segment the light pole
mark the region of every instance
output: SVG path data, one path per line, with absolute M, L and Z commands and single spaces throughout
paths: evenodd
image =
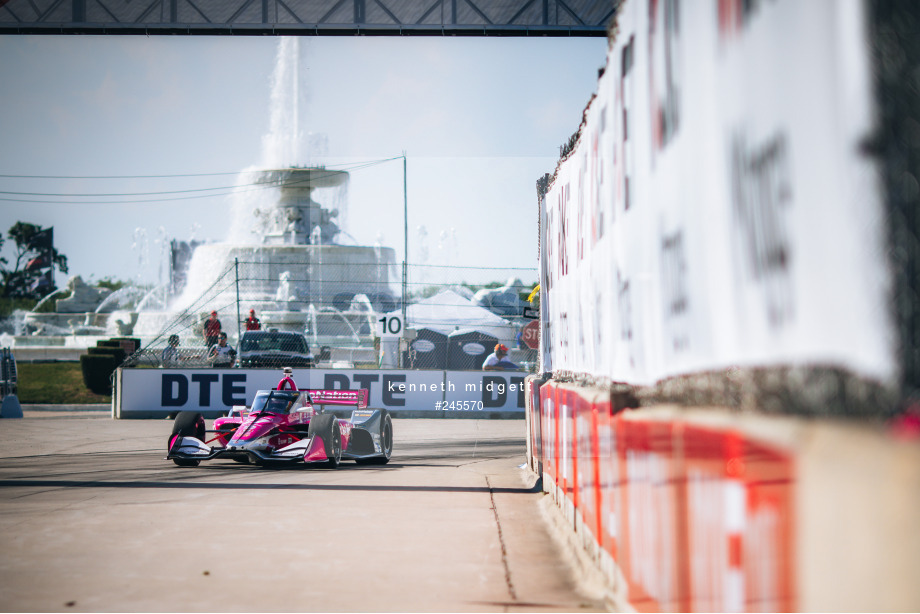
M 402 284 L 402 309 L 403 329 L 407 325 L 406 320 L 408 292 L 407 286 L 408 258 L 408 219 L 407 196 L 407 166 L 406 153 L 404 150 L 402 154 L 403 162 L 403 178 L 404 200 L 404 254 Z

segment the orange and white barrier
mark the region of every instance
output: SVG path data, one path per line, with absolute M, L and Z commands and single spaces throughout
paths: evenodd
M 526 386 L 529 463 L 574 531 L 574 539 L 605 576 L 610 598 L 617 611 L 663 612 L 824 611 L 920 611 L 920 588 L 915 571 L 920 565 L 920 533 L 915 529 L 920 505 L 920 439 L 905 438 L 879 424 L 825 419 L 747 414 L 716 407 L 694 408 L 661 405 L 624 410 L 610 391 L 530 377 Z
M 792 530 L 794 469 L 790 452 L 728 428 L 695 424 L 673 415 L 644 418 L 641 411 L 615 411 L 609 395 L 600 390 L 531 379 L 528 397 L 528 431 L 531 468 L 542 469 L 545 488 L 582 535 L 582 542 L 613 570 L 611 582 L 621 578 L 625 585 L 613 587 L 632 607 L 640 611 L 790 611 L 796 609 Z
M 832 420 L 741 414 L 722 408 L 644 407 L 638 410 L 622 409 L 608 390 L 528 378 L 527 405 L 529 463 L 574 530 L 577 541 L 605 575 L 615 608 L 642 611 L 917 611 L 920 607 L 920 586 L 913 571 L 920 565 L 920 534 L 915 527 L 920 504 L 920 440 L 903 440 L 878 425 Z

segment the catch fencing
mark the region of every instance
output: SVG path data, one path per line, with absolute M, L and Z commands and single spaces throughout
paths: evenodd
M 122 367 L 149 367 L 178 366 L 192 368 L 209 367 L 205 324 L 214 310 L 230 345 L 237 348 L 251 310 L 262 330 L 273 329 L 303 333 L 315 358 L 327 367 L 356 368 L 398 367 L 447 369 L 448 364 L 427 364 L 420 356 L 448 356 L 448 333 L 483 329 L 487 338 L 512 346 L 512 358 L 524 363 L 535 363 L 536 353 L 520 342 L 520 331 L 529 320 L 522 316 L 537 276 L 536 268 L 465 267 L 422 264 L 397 265 L 386 250 L 381 250 L 375 263 L 350 261 L 348 246 L 317 246 L 314 251 L 294 250 L 267 258 L 249 255 L 246 259 L 227 252 L 209 267 L 192 263 L 188 270 L 177 276 L 163 312 L 139 315 L 133 335 L 142 339 L 142 349 L 126 359 Z M 410 338 L 398 346 L 392 363 L 381 364 L 387 333 L 401 328 L 419 329 L 417 339 Z M 163 352 L 173 335 L 179 342 L 173 355 L 164 358 Z M 416 352 L 410 345 L 415 341 L 428 352 Z M 479 369 L 483 358 L 464 367 Z M 393 316 L 399 323 L 389 322 L 389 332 L 384 328 Z

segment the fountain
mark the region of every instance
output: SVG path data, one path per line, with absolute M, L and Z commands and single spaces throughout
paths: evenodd
M 17 336 L 27 333 L 33 336 L 63 336 L 79 334 L 94 334 L 103 335 L 108 314 L 113 308 L 100 312 L 98 308 L 101 304 L 112 305 L 117 304 L 119 298 L 106 289 L 95 288 L 86 284 L 80 276 L 76 275 L 69 278 L 66 286 L 52 292 L 41 299 L 31 311 L 21 314 L 21 322 L 14 321 L 13 327 L 19 330 Z M 54 305 L 54 310 L 50 312 L 42 308 L 48 304 Z
M 258 183 L 279 187 L 277 202 L 269 208 L 263 202 L 251 212 L 252 226 L 258 230 L 250 242 L 222 242 L 199 245 L 194 251 L 187 274 L 187 286 L 171 305 L 171 310 L 177 312 L 192 306 L 221 273 L 239 264 L 232 283 L 210 296 L 204 310 L 232 305 L 235 313 L 237 289 L 242 300 L 241 311 L 248 311 L 250 306 L 257 308 L 264 327 L 304 332 L 309 321 L 313 336 L 355 336 L 336 334 L 329 329 L 341 330 L 342 318 L 349 322 L 348 330 L 367 330 L 367 304 L 377 313 L 392 310 L 397 303 L 388 270 L 395 265 L 395 250 L 387 247 L 342 245 L 335 242 L 340 230 L 334 221 L 338 210 L 326 208 L 312 198 L 314 190 L 344 185 L 348 180 L 348 172 L 314 168 L 292 168 L 258 171 Z M 138 321 L 142 333 L 148 332 L 147 320 L 155 314 L 140 313 Z M 356 295 L 365 295 L 359 309 L 352 309 Z M 236 331 L 225 325 L 231 335 Z
M 57 313 L 27 313 L 15 330 L 33 333 L 15 345 L 90 346 L 100 337 L 130 334 L 142 339 L 142 347 L 160 338 L 166 329 L 183 337 L 183 347 L 201 344 L 200 323 L 213 308 L 219 311 L 232 343 L 236 343 L 236 315 L 256 307 L 263 327 L 307 333 L 311 346 L 334 345 L 365 348 L 372 354 L 375 316 L 399 307 L 394 277 L 396 254 L 391 247 L 340 244 L 337 237 L 349 235 L 339 226 L 347 216 L 347 188 L 350 176 L 347 171 L 328 169 L 310 160 L 325 153 L 325 137 L 301 133 L 300 107 L 307 98 L 300 82 L 309 72 L 300 70 L 300 39 L 281 38 L 273 80 L 269 134 L 263 139 L 262 164 L 240 172 L 231 201 L 231 227 L 223 242 L 170 241 L 170 281 L 151 289 L 125 288 L 110 294 L 88 286 L 78 278 L 70 282 L 71 297 L 57 302 Z M 147 241 L 146 229 L 135 230 L 134 247 L 145 252 Z M 167 252 L 167 237 L 161 228 L 160 243 Z M 235 269 L 232 279 L 226 276 L 229 269 Z
M 264 327 L 306 333 L 312 345 L 330 344 L 365 345 L 372 351 L 373 314 L 391 311 L 399 305 L 391 272 L 396 262 L 395 251 L 389 247 L 340 244 L 339 237 L 349 235 L 340 227 L 346 214 L 349 173 L 308 162 L 324 145 L 324 140 L 300 135 L 299 107 L 302 102 L 299 65 L 299 40 L 281 39 L 273 86 L 270 134 L 263 140 L 262 165 L 241 171 L 231 202 L 231 228 L 225 241 L 183 247 L 192 255 L 171 260 L 188 262 L 186 270 L 172 271 L 171 278 L 185 281 L 180 293 L 169 298 L 167 309 L 139 313 L 133 335 L 152 338 L 170 324 L 169 314 L 191 313 L 187 320 L 201 320 L 212 308 L 217 310 L 233 343 L 236 332 L 235 315 L 255 307 Z M 185 344 L 201 342 L 196 325 L 188 324 L 173 330 L 186 338 Z M 303 167 L 291 162 L 307 160 Z M 225 274 L 218 288 L 213 286 Z

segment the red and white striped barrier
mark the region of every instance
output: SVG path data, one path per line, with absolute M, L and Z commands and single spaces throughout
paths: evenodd
M 690 423 L 679 416 L 644 418 L 641 411 L 616 411 L 609 395 L 601 390 L 529 379 L 527 400 L 530 466 L 543 474 L 544 488 L 583 535 L 583 543 L 613 565 L 611 575 L 625 579 L 625 600 L 638 611 L 790 611 L 796 609 L 794 578 L 792 515 L 793 464 L 789 452 L 731 429 Z

